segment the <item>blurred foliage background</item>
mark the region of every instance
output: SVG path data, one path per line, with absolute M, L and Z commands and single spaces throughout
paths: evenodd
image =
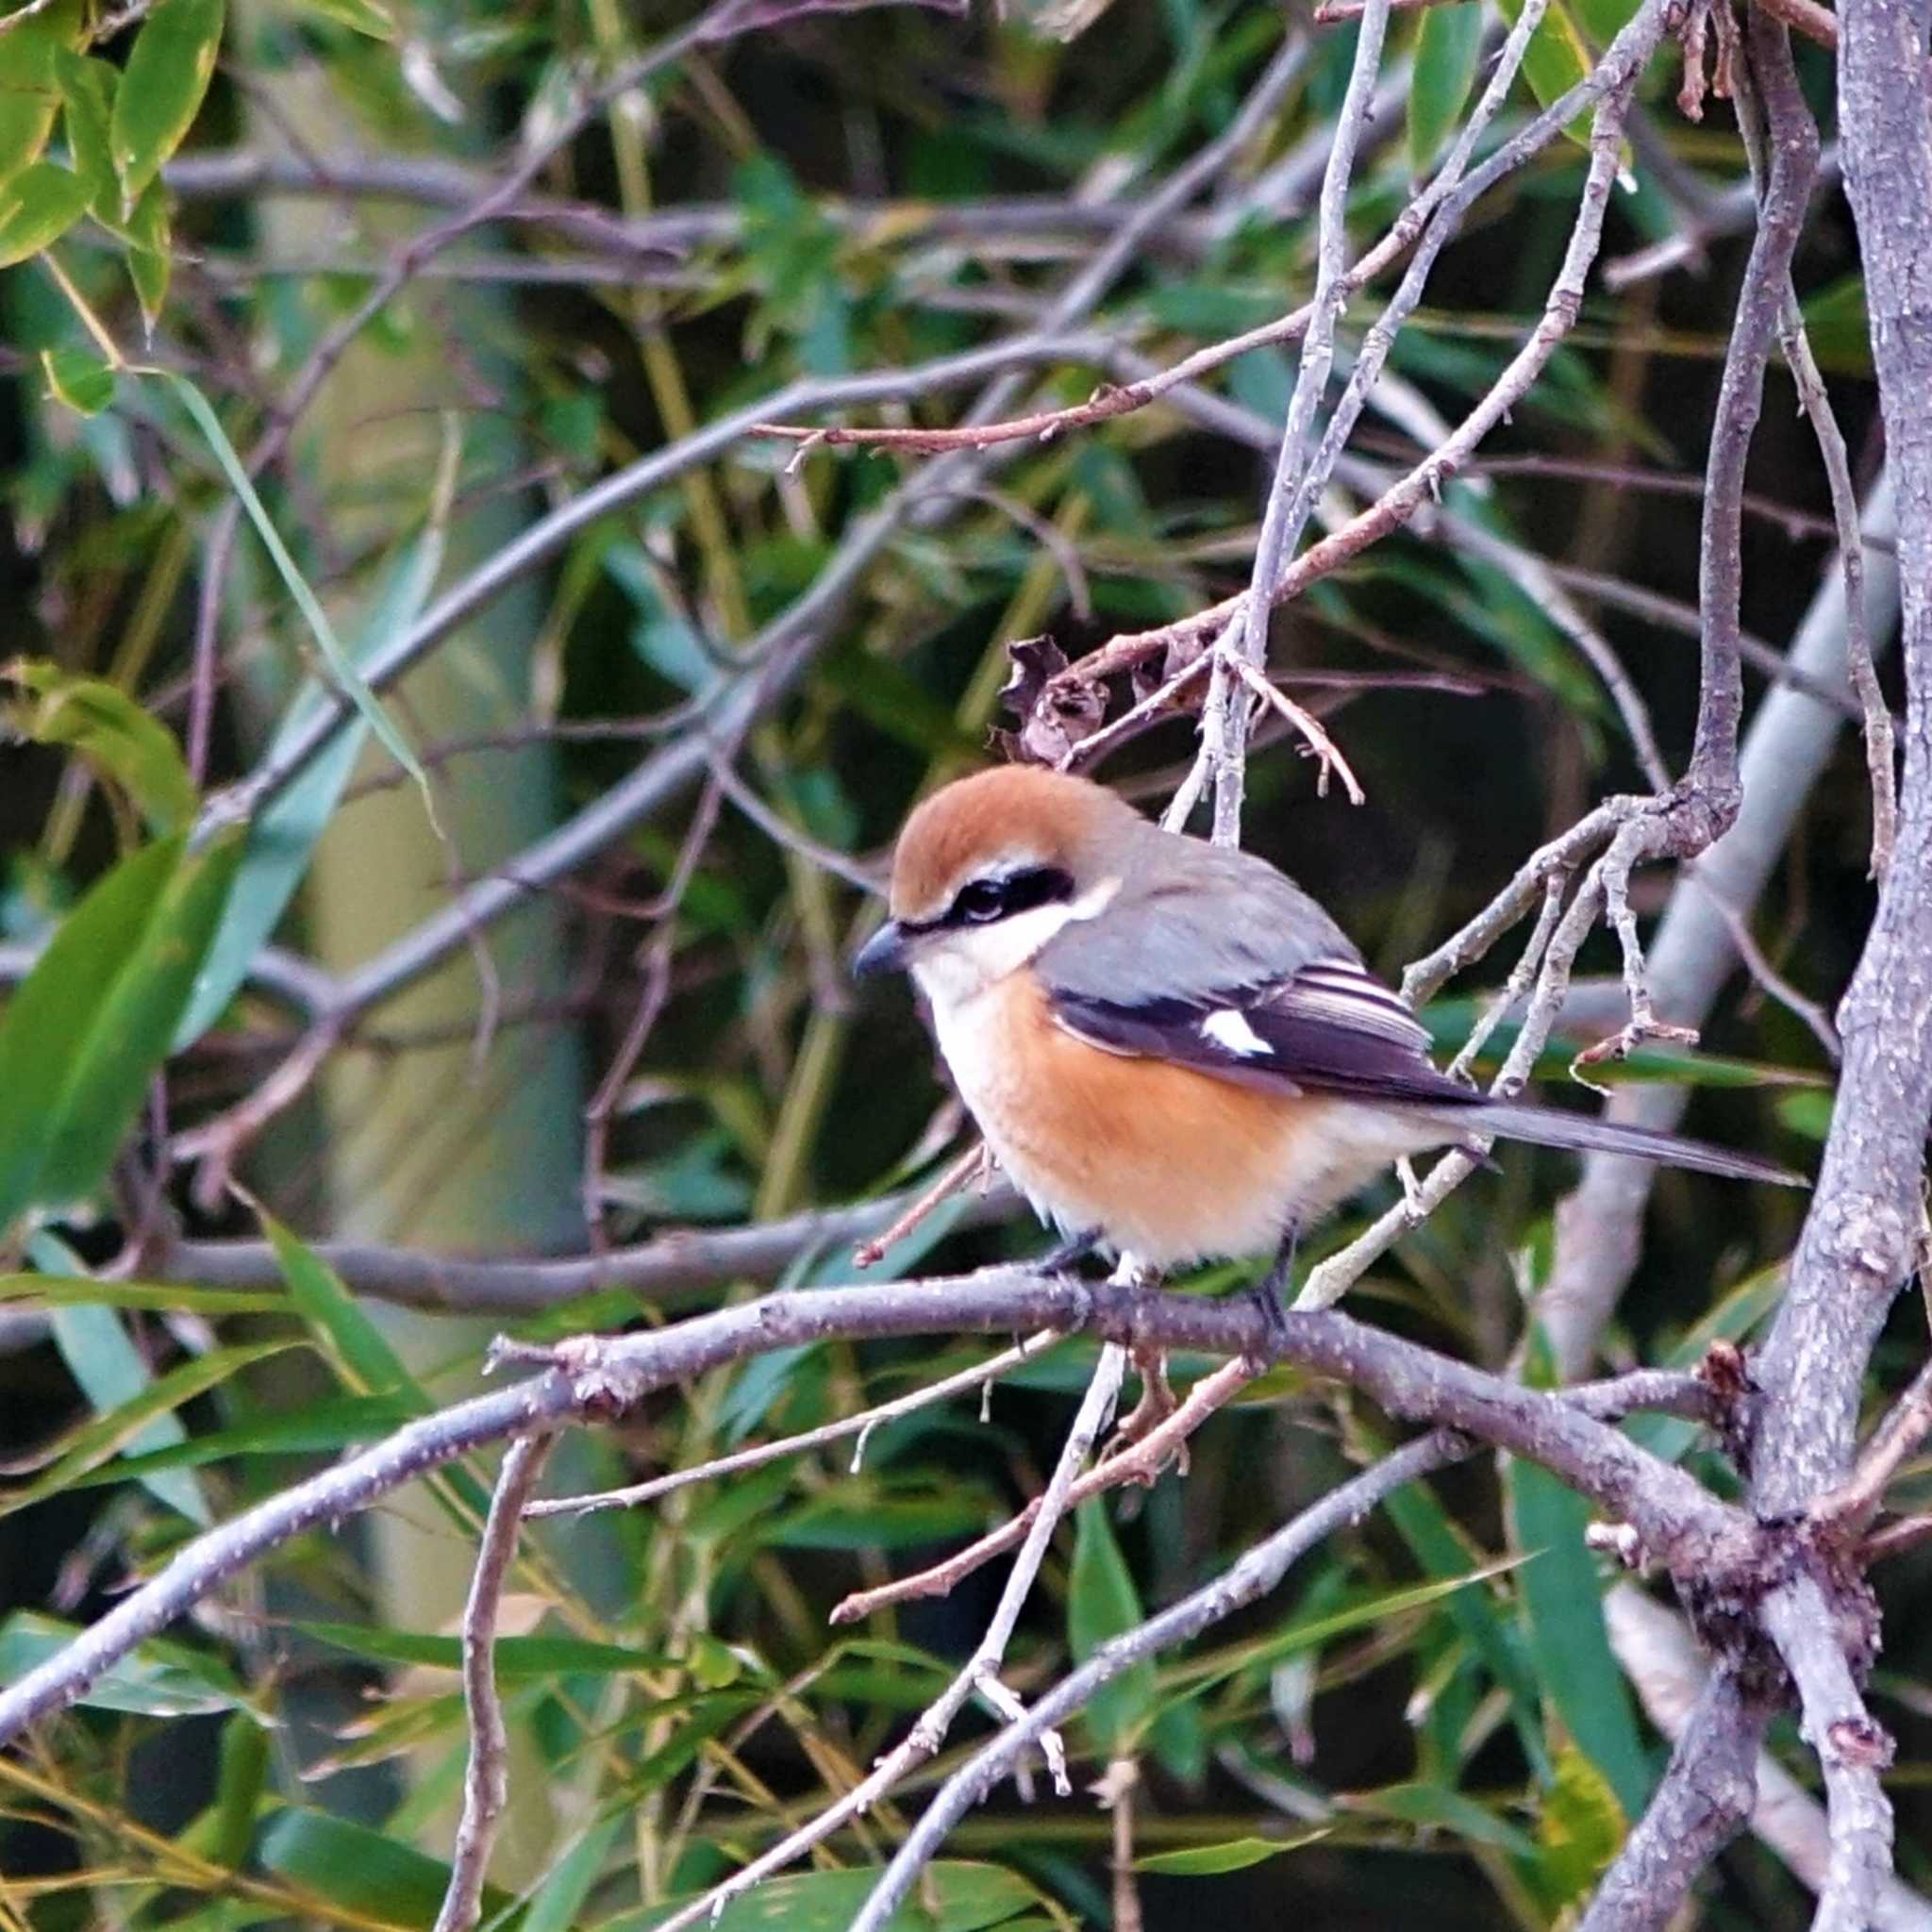
M 0 35 L 0 61 L 39 62 L 0 149 L 37 176 L 3 219 L 6 648 L 24 671 L 0 746 L 0 962 L 13 984 L 90 884 L 244 774 L 305 703 L 318 646 L 247 519 L 205 608 L 211 535 L 233 502 L 186 376 L 244 456 L 278 420 L 317 349 L 374 292 L 386 295 L 259 477 L 265 512 L 350 648 L 369 651 L 549 511 L 795 379 L 922 364 L 1032 327 L 1154 188 L 1226 126 L 1286 35 L 1306 57 L 1260 139 L 1156 225 L 1076 321 L 1162 360 L 1284 311 L 1312 281 L 1314 200 L 1353 29 L 1312 25 L 1299 8 L 1117 0 L 1083 34 L 1034 2 L 968 18 L 915 8 L 819 12 L 702 46 L 605 102 L 538 172 L 516 219 L 479 224 L 389 290 L 409 239 L 471 207 L 605 75 L 689 22 L 657 6 L 170 0 L 82 56 L 79 0 Z M 238 1171 L 283 1224 L 286 1279 L 248 1294 L 168 1268 L 169 1244 L 255 1236 L 168 1142 L 254 1097 L 303 1039 L 302 989 L 242 983 L 254 936 L 221 927 L 213 978 L 226 982 L 78 1188 L 9 1200 L 12 1314 L 0 1309 L 0 1675 L 11 1675 L 201 1524 L 470 1384 L 496 1327 L 532 1335 L 658 1318 L 652 1298 L 611 1291 L 508 1324 L 357 1305 L 295 1237 L 514 1255 L 857 1201 L 929 1172 L 960 1137 L 903 996 L 858 1001 L 842 974 L 869 899 L 817 849 L 871 865 L 920 791 L 986 757 L 1008 642 L 1045 631 L 1070 655 L 1208 603 L 1244 583 L 1293 346 L 1246 355 L 1208 386 L 1262 421 L 1259 448 L 1169 406 L 959 464 L 744 439 L 586 525 L 439 647 L 385 702 L 425 768 L 441 831 L 370 733 L 357 771 L 305 791 L 275 936 L 288 953 L 352 985 L 481 880 L 525 881 L 330 1041 L 322 1077 L 236 1144 Z M 1563 1491 L 1477 1463 L 1407 1494 L 1303 1567 L 1281 1593 L 1130 1683 L 1071 1736 L 1082 1795 L 1028 1805 L 1006 1791 L 958 1835 L 917 1924 L 957 1927 L 1115 1924 L 1114 1824 L 1084 1789 L 1115 1758 L 1137 1765 L 1133 1853 L 1148 1927 L 1263 1922 L 1554 1926 L 1588 1893 L 1666 1750 L 1611 1663 L 1594 1563 Z M 1039 1487 L 1091 1357 L 1067 1344 L 971 1401 L 568 1533 L 532 1533 L 511 1586 L 507 1699 L 517 1793 L 491 1924 L 643 1927 L 861 1774 L 972 1647 L 999 1571 L 946 1597 L 831 1630 L 845 1592 L 928 1561 L 1003 1519 Z M 488 1472 L 460 1470 L 419 1499 L 295 1543 L 0 1767 L 0 1914 L 8 1927 L 429 1924 L 463 1752 L 452 1621 Z M 1250 841 L 1339 911 L 1391 974 L 1477 908 L 1540 841 L 1641 775 L 1596 676 L 1546 610 L 1427 527 L 1396 536 L 1283 611 L 1270 661 L 1288 691 L 1326 718 L 1368 801 L 1318 795 L 1284 742 L 1251 772 Z M 1696 683 L 1697 481 L 1747 238 L 1710 221 L 1690 264 L 1610 291 L 1599 276 L 1578 328 L 1448 507 L 1569 575 L 1681 759 Z M 1387 1432 L 1361 1401 L 1282 1373 L 1196 1441 L 1187 1474 L 1087 1507 L 1044 1572 L 1010 1680 L 1024 1693 L 1102 1635 L 1214 1574 Z M 1402 336 L 1355 452 L 1386 467 L 1491 380 L 1541 306 L 1574 209 L 1582 150 L 1560 142 L 1484 199 Z M 1567 1167 L 1514 1150 L 1474 1180 L 1357 1291 L 1359 1311 L 1491 1366 L 1521 1349 Z M 814 1424 L 979 1357 L 982 1344 L 828 1347 L 758 1361 L 572 1443 L 557 1486 L 591 1486 Z M 1660 1179 L 1641 1266 L 1603 1352 L 1614 1366 L 1749 1335 L 1774 1296 L 1795 1203 L 1682 1175 Z M 1773 961 L 1828 1003 L 1865 925 L 1868 813 L 1857 736 L 1848 730 L 1751 925 Z M 1830 1065 L 1807 1027 L 1736 979 L 1694 1068 L 1692 1127 L 1802 1163 L 1823 1132 Z M 1354 230 L 1388 222 L 1453 124 L 1500 20 L 1473 1 L 1397 17 Z M 1764 506 L 1747 521 L 1746 629 L 1781 652 L 1832 565 L 1816 451 L 1774 365 L 1750 479 Z M 1743 176 L 1726 105 L 1677 113 L 1674 54 L 1645 83 L 1643 136 L 1608 219 L 1612 260 L 1704 223 Z M 1932 1557 L 1883 1576 L 1890 1648 L 1878 1707 L 1901 1738 L 1900 1853 L 1908 1878 L 1931 1877 L 1917 1790 L 1932 1710 Z M 1836 192 L 1821 201 L 1797 264 L 1861 482 L 1877 466 L 1856 254 Z M 530 873 L 544 836 L 728 712 L 755 816 L 708 789 L 702 764 L 576 864 Z M 726 1923 L 838 1926 L 923 1781 Z M 1707 1923 L 1795 1925 L 1803 1890 L 1766 1849 L 1740 1840 Z M 907 1272 L 1035 1251 L 1031 1224 L 959 1228 L 956 1203 L 885 1264 Z M 1154 800 L 1191 745 L 1185 722 L 1140 741 L 1106 775 Z M 16 1056 L 0 1106 L 19 1121 L 79 1055 Z M 1091 362 L 1025 373 L 1007 408 L 1083 397 Z M 1507 958 L 1454 987 L 1431 1016 L 1446 1046 Z M 644 1003 L 656 1016 L 588 1137 L 585 1112 Z M 976 389 L 856 419 L 958 422 Z M 801 1246 L 788 1278 L 850 1279 L 849 1250 Z M 126 89 L 92 162 L 88 92 Z M 214 641 L 214 702 L 195 723 L 197 636 Z M 1828 135 L 1829 58 L 1800 50 Z M 47 1276 L 111 1276 L 47 1308 Z M 1578 7 L 1576 34 L 1600 41 L 1614 6 Z M 752 1291 L 745 1281 L 684 1294 L 679 1307 Z

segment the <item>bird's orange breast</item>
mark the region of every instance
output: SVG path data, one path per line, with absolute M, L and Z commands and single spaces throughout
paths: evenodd
M 1158 1268 L 1217 1255 L 1245 1255 L 1274 1248 L 1291 1221 L 1305 1224 L 1417 1143 L 1410 1126 L 1353 1103 L 1233 1084 L 1174 1063 L 1099 1049 L 1056 1024 L 1035 975 L 1021 970 L 949 1011 L 936 1010 L 941 1044 L 964 1098 L 1004 1168 L 1039 1208 L 1074 1232 L 1099 1228 L 1110 1245 Z

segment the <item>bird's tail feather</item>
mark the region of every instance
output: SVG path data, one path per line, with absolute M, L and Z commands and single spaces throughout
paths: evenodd
M 1762 1159 L 1670 1133 L 1604 1120 L 1600 1117 L 1515 1102 L 1497 1102 L 1476 1106 L 1458 1115 L 1462 1127 L 1550 1147 L 1621 1155 L 1730 1178 L 1786 1186 L 1808 1186 L 1804 1176 Z

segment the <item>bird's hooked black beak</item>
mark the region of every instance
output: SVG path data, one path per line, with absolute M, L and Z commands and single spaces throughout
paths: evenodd
M 908 937 L 898 922 L 888 920 L 858 953 L 851 964 L 854 978 L 865 978 L 906 970 L 908 962 Z

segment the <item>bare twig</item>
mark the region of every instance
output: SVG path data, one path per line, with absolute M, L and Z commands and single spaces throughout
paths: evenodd
M 482 1535 L 461 1625 L 462 1677 L 470 1737 L 462 1809 L 451 1861 L 450 1877 L 435 1924 L 435 1932 L 471 1932 L 480 1920 L 484 1884 L 499 1822 L 508 1803 L 508 1738 L 494 1680 L 494 1650 L 499 1606 L 517 1541 L 521 1515 L 549 1452 L 553 1437 L 536 1434 L 515 1440 L 507 1450 Z
M 1808 1512 L 1813 1522 L 1833 1537 L 1859 1534 L 1870 1524 L 1882 1504 L 1885 1491 L 1904 1463 L 1932 1433 L 1932 1361 L 1928 1361 L 1871 1437 L 1850 1479 L 1813 1502 Z
M 1044 1330 L 983 1362 L 901 1396 L 794 1436 L 751 1447 L 639 1484 L 599 1493 L 535 1501 L 525 1507 L 525 1517 L 579 1516 L 608 1509 L 637 1507 L 693 1484 L 720 1479 L 857 1435 L 860 1439 L 852 1461 L 856 1474 L 868 1437 L 879 1426 L 967 1391 L 981 1389 L 1041 1352 L 1057 1338 Z
M 1790 1672 L 1800 1698 L 1802 1733 L 1817 1752 L 1825 1781 L 1831 1856 L 1820 1891 L 1814 1932 L 1866 1932 L 1891 1878 L 1892 1813 L 1878 1774 L 1892 1762 L 1892 1740 L 1867 1712 L 1844 1652 L 1831 1606 L 1817 1580 L 1803 1573 L 1773 1592 L 1763 1607 L 1764 1623 Z
M 983 1191 L 991 1186 L 997 1171 L 989 1147 L 978 1141 L 949 1165 L 930 1186 L 917 1195 L 889 1224 L 858 1243 L 854 1252 L 854 1264 L 862 1269 L 875 1266 L 891 1249 L 911 1233 L 953 1194 L 978 1184 Z

